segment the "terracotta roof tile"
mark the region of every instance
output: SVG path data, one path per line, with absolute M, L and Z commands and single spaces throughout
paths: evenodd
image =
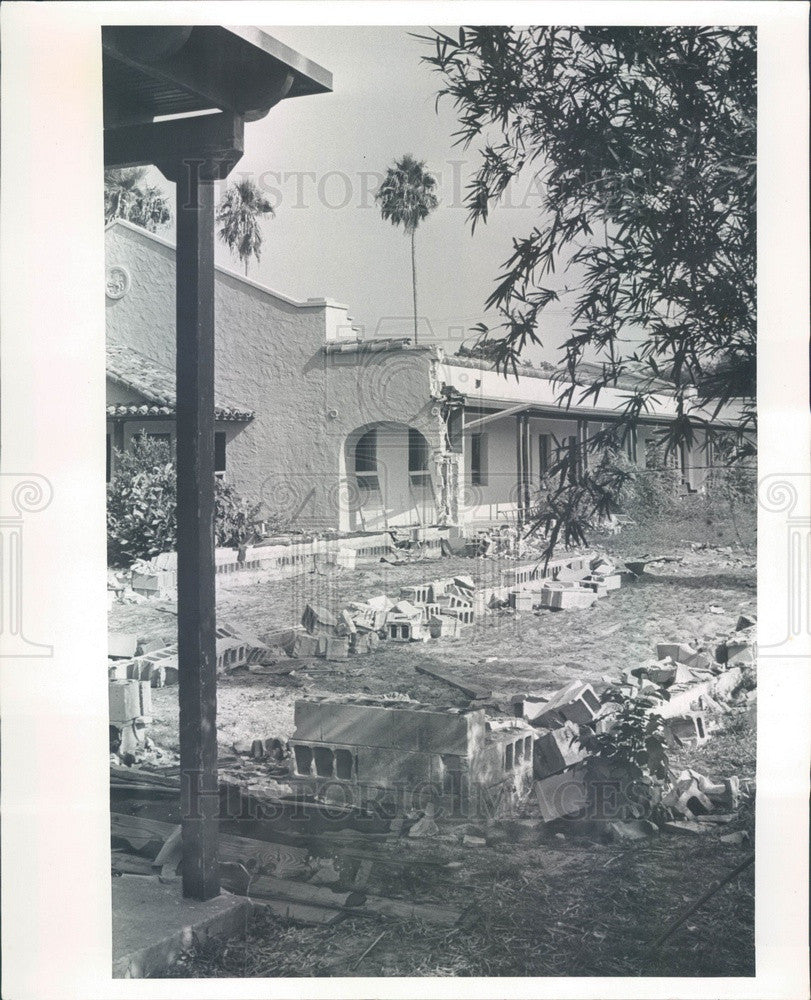
M 137 351 L 127 347 L 108 343 L 106 350 L 106 370 L 108 378 L 143 397 L 144 403 L 127 403 L 107 404 L 107 414 L 114 417 L 161 416 L 174 417 L 176 401 L 174 372 Z M 253 418 L 254 412 L 224 399 L 218 393 L 215 398 L 215 415 L 218 420 L 248 421 Z

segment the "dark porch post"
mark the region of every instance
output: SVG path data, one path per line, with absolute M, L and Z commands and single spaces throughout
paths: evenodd
M 217 859 L 218 797 L 216 712 L 215 571 L 214 542 L 214 178 L 200 161 L 185 161 L 176 172 L 177 219 L 176 296 L 178 622 L 181 796 L 184 895 L 202 900 L 217 896 L 220 889 Z
M 520 414 L 516 416 L 516 457 L 517 463 L 516 467 L 517 475 L 516 487 L 517 497 L 517 526 L 520 531 L 523 527 L 524 522 L 523 511 L 523 481 L 524 477 L 523 468 L 523 449 L 522 418 Z
M 523 414 L 522 437 L 523 492 L 524 512 L 525 521 L 528 521 L 531 507 L 531 490 L 530 481 L 531 467 L 530 444 L 529 414 Z

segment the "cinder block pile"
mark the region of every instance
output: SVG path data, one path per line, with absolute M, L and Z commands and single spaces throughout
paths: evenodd
M 140 639 L 133 635 L 108 632 L 108 675 L 111 680 L 136 680 L 148 683 L 152 688 L 172 685 L 178 683 L 178 646 L 172 637 L 156 636 Z M 239 634 L 229 626 L 217 626 L 216 634 L 217 673 L 224 673 L 258 662 L 269 653 L 268 647 L 255 637 L 248 634 Z
M 534 741 L 533 768 L 535 780 L 535 791 L 542 817 L 546 821 L 579 812 L 586 804 L 586 787 L 582 763 L 588 754 L 578 740 L 579 726 L 594 723 L 603 706 L 591 685 L 573 681 L 549 698 L 540 695 L 518 694 L 512 700 L 514 715 L 524 719 L 536 728 L 537 734 Z

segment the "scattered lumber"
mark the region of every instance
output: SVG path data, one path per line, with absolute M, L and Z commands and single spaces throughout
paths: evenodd
M 242 865 L 249 871 L 261 871 L 270 868 L 277 874 L 294 875 L 304 872 L 308 851 L 304 848 L 240 837 L 222 833 L 218 836 L 220 861 Z M 162 853 L 166 850 L 164 857 L 168 857 L 169 848 L 180 843 L 179 828 L 172 824 L 137 816 L 115 813 L 111 813 L 111 833 L 113 838 L 127 842 L 137 852 L 152 844 L 162 844 L 153 863 L 163 862 Z M 173 843 L 169 843 L 173 837 L 177 838 Z
M 429 667 L 422 665 L 418 665 L 415 669 L 420 673 L 434 678 L 445 683 L 454 688 L 459 690 L 470 699 L 489 699 L 492 695 L 492 691 L 472 684 L 460 681 L 448 674 L 433 667 Z
M 180 775 L 166 775 L 141 768 L 110 765 L 110 772 L 111 782 L 144 784 L 177 790 L 180 791 Z
M 154 869 L 159 870 L 161 881 L 167 881 L 174 877 L 182 859 L 182 827 L 177 825 L 166 840 L 152 863 Z
M 111 872 L 119 874 L 132 874 L 148 876 L 153 875 L 152 862 L 148 859 L 122 850 L 114 849 L 111 853 Z
M 145 784 L 129 781 L 120 782 L 120 781 L 111 780 L 110 787 L 112 789 L 129 792 L 138 792 L 150 795 L 164 795 L 177 796 L 179 789 L 160 785 L 161 784 Z
M 146 818 L 116 813 L 111 813 L 111 835 L 114 840 L 124 840 L 134 851 L 142 851 L 151 844 L 158 844 L 156 855 L 175 828 L 173 824 Z
M 459 910 L 433 903 L 413 903 L 408 901 L 391 899 L 383 897 L 368 896 L 364 905 L 357 912 L 361 914 L 366 913 L 406 920 L 410 922 L 420 922 L 449 927 L 456 925 L 461 915 Z
M 331 888 L 269 876 L 258 876 L 251 879 L 247 893 L 249 897 L 267 898 L 325 906 L 329 908 L 355 908 L 363 904 L 366 897 L 362 894 L 354 891 L 344 892 L 335 892 Z
M 286 900 L 268 899 L 251 899 L 252 906 L 265 908 L 279 918 L 310 926 L 320 926 L 331 925 L 343 919 L 347 911 L 308 904 L 294 903 Z

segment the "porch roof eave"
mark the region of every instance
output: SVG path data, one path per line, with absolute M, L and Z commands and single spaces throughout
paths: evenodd
M 464 433 L 470 433 L 489 423 L 511 416 L 526 415 L 531 417 L 548 418 L 562 420 L 590 420 L 610 422 L 619 420 L 621 416 L 619 408 L 575 405 L 568 407 L 559 404 L 543 402 L 524 402 L 517 404 L 512 400 L 494 397 L 466 396 L 464 407 L 465 414 L 479 414 L 478 418 L 464 424 Z M 687 415 L 697 422 L 720 429 L 733 428 L 737 425 L 732 417 L 713 417 L 712 412 L 696 407 Z M 656 411 L 639 416 L 638 422 L 641 426 L 674 422 L 678 417 L 675 409 L 657 407 Z

